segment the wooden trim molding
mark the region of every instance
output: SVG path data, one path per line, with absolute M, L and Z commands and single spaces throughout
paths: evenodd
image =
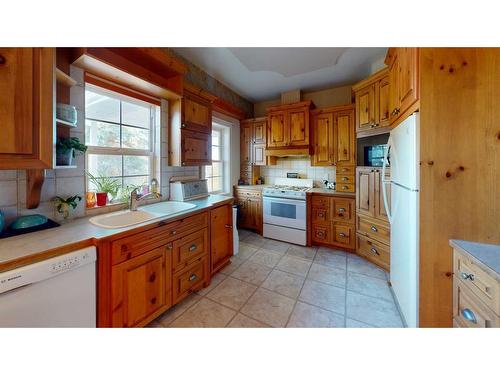
M 386 75 L 388 74 L 389 67 L 386 67 L 377 72 L 352 86 L 352 91 L 354 92 L 366 86 L 378 81 Z
M 224 100 L 219 98 L 217 98 L 213 103 L 213 110 L 231 117 L 240 120 L 244 119 L 246 116 L 245 112 Z
M 140 100 L 156 105 L 160 106 L 161 102 L 159 98 L 151 96 L 142 92 L 135 90 L 119 84 L 115 82 L 102 78 L 87 72 L 84 72 L 84 82 L 112 91 Z

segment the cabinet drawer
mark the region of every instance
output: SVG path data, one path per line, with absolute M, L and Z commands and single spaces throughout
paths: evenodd
M 113 241 L 111 244 L 111 256 L 113 265 L 134 257 L 160 246 L 165 245 L 169 242 L 178 238 L 194 230 L 208 226 L 208 215 L 205 211 L 204 213 L 192 216 L 166 224 L 150 230 L 134 235 Z
M 194 260 L 207 255 L 208 253 L 207 245 L 208 231 L 206 228 L 183 237 L 180 239 L 173 242 L 173 263 L 174 273 L 189 265 Z
M 454 253 L 454 274 L 478 296 L 484 304 L 494 311 L 498 315 L 500 315 L 500 283 L 483 271 L 475 264 L 473 259 L 456 251 Z
M 386 245 L 379 242 L 358 234 L 357 237 L 357 253 L 361 256 L 371 261 L 377 265 L 389 271 L 390 265 L 390 248 Z
M 330 220 L 329 215 L 329 210 L 324 208 L 318 207 L 313 207 L 312 210 L 312 221 L 321 224 L 327 225 Z
M 330 204 L 330 198 L 325 196 L 321 196 L 313 195 L 312 200 L 311 202 L 313 207 L 321 208 L 324 209 L 328 209 Z
M 346 175 L 344 174 L 350 175 L 354 175 L 356 171 L 356 167 L 354 166 L 337 166 L 336 169 L 336 173 L 339 175 Z
M 331 202 L 332 204 L 332 220 L 339 221 L 343 221 L 350 222 L 354 223 L 354 199 L 333 198 Z
M 390 230 L 389 226 L 372 220 L 364 216 L 358 215 L 357 218 L 357 224 L 358 232 L 363 235 L 381 242 L 385 244 L 390 244 Z
M 454 278 L 453 312 L 453 316 L 457 321 L 460 326 L 470 328 L 496 328 L 500 327 L 500 318 L 479 299 L 456 275 Z
M 202 257 L 181 271 L 173 275 L 173 304 L 177 303 L 193 292 L 200 289 L 207 278 L 208 273 L 207 272 L 208 268 L 207 257 Z
M 354 183 L 350 184 L 346 183 L 339 183 L 337 180 L 336 190 L 340 192 L 355 192 L 355 185 Z
M 347 225 L 334 223 L 333 225 L 332 234 L 333 238 L 332 241 L 342 246 L 347 248 L 354 249 L 355 247 L 355 229 L 353 225 Z
M 238 199 L 253 198 L 261 198 L 261 191 L 257 190 L 247 190 L 237 189 L 236 192 L 236 196 Z
M 355 184 L 355 175 L 353 174 L 337 174 L 336 177 L 336 183 L 339 184 Z
M 330 230 L 328 226 L 324 226 L 312 224 L 312 241 L 317 243 L 321 243 L 328 244 L 331 242 L 330 235 Z

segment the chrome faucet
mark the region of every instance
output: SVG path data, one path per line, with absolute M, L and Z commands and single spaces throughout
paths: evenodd
M 157 199 L 162 197 L 162 195 L 161 194 L 157 192 L 153 192 L 143 195 L 142 196 L 138 194 L 138 188 L 134 188 L 136 189 L 133 189 L 130 195 L 130 210 L 133 211 L 137 211 L 137 209 L 141 204 L 144 200 L 151 198 L 155 198 Z

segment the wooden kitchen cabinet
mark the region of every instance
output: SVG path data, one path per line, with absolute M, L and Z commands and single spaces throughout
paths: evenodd
M 253 142 L 252 138 L 253 124 L 250 122 L 243 122 L 242 120 L 240 130 L 240 164 L 251 165 L 252 161 L 252 142 Z
M 53 151 L 55 139 L 55 48 L 0 48 L 0 90 L 2 97 L 0 104 L 0 120 L 2 135 L 2 140 L 0 144 L 0 169 L 53 169 Z
M 390 226 L 384 203 L 382 186 L 383 184 L 381 168 L 367 167 L 357 167 L 356 190 L 356 216 L 357 238 L 357 254 L 388 270 L 390 266 Z M 390 184 L 386 184 L 388 203 L 390 206 Z M 390 169 L 386 169 L 386 179 L 390 179 Z
M 358 137 L 366 136 L 388 132 L 390 123 L 389 115 L 390 101 L 390 88 L 389 69 L 385 68 L 360 82 L 354 85 L 353 89 L 355 97 L 356 131 Z
M 267 150 L 269 155 L 274 156 L 285 155 L 288 150 L 297 150 L 293 153 L 310 154 L 310 147 L 311 143 L 310 134 L 310 110 L 313 106 L 311 101 L 305 101 L 296 103 L 276 106 L 268 108 L 268 121 Z
M 356 164 L 355 155 L 354 113 L 354 109 L 352 105 L 347 105 L 312 111 L 313 153 L 312 164 L 315 166 L 353 166 Z
M 313 244 L 344 248 L 353 252 L 356 243 L 354 218 L 355 202 L 354 198 L 348 198 L 326 195 L 313 194 L 311 200 L 311 240 Z
M 213 274 L 217 272 L 229 263 L 230 259 L 233 254 L 233 239 L 232 204 L 227 204 L 211 210 L 211 273 Z
M 171 166 L 201 166 L 212 164 L 211 154 L 212 111 L 211 106 L 216 97 L 199 89 L 195 94 L 193 86 L 189 89 L 185 88 L 183 97 L 179 99 L 173 99 L 168 101 L 169 109 L 169 149 L 168 164 Z
M 132 327 L 144 325 L 150 317 L 160 310 L 164 310 L 171 306 L 171 251 L 172 245 L 168 244 L 131 259 L 113 267 L 111 277 L 113 286 L 112 299 L 112 327 Z
M 262 193 L 260 190 L 252 189 L 245 189 L 244 186 L 238 186 L 234 188 L 235 204 L 239 205 L 238 228 L 242 228 L 254 230 L 262 234 L 263 219 L 262 214 Z
M 418 107 L 419 93 L 419 48 L 398 47 L 396 48 L 389 48 L 385 62 L 389 67 L 389 82 L 390 84 L 389 97 L 390 102 L 389 107 L 389 116 L 391 125 L 398 123 L 415 111 Z

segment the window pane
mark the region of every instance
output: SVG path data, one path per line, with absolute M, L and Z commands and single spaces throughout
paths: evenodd
M 220 146 L 220 137 L 221 133 L 218 131 L 213 131 L 212 134 L 212 145 Z
M 216 147 L 212 146 L 212 160 L 221 160 L 220 153 L 220 147 Z
M 212 182 L 212 178 L 207 178 L 207 184 L 208 192 L 212 192 L 213 191 Z
M 93 175 L 97 177 L 102 176 L 122 176 L 122 156 L 118 155 L 110 155 L 92 154 L 88 154 L 88 171 Z
M 124 156 L 124 175 L 128 176 L 139 175 L 149 175 L 149 158 L 146 156 Z
M 212 172 L 212 168 L 213 170 L 212 166 L 206 166 L 205 169 L 205 177 L 209 178 L 210 177 L 213 175 Z
M 220 177 L 213 177 L 212 180 L 212 184 L 213 186 L 212 191 L 218 191 L 222 190 L 222 178 Z
M 222 176 L 222 162 L 213 162 L 212 165 L 212 170 L 213 176 Z
M 123 180 L 123 185 L 126 189 L 127 187 L 131 190 L 136 187 L 139 187 L 144 185 L 149 184 L 149 180 L 148 176 L 138 176 L 136 177 L 125 177 Z
M 149 149 L 149 144 L 150 132 L 149 130 L 134 128 L 126 126 L 122 126 L 122 147 L 127 148 L 147 150 Z
M 115 122 L 120 123 L 120 101 L 116 99 L 88 90 L 87 89 L 85 95 L 86 104 L 85 113 L 86 117 L 99 120 Z
M 126 102 L 122 101 L 122 123 L 125 124 L 137 126 L 149 129 L 150 125 L 150 108 L 143 105 L 139 105 L 134 103 Z
M 120 147 L 120 126 L 112 124 L 99 122 L 98 121 L 86 120 L 85 125 L 85 141 L 86 145 L 105 147 Z

